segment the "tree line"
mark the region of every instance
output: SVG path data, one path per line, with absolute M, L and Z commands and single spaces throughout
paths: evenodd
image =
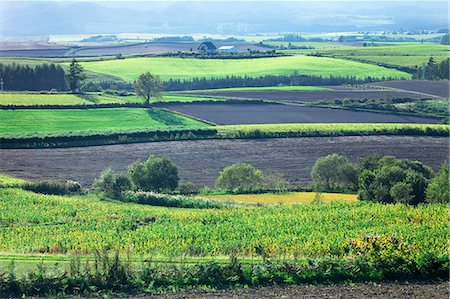
M 449 77 L 449 58 L 448 58 L 438 64 L 432 56 L 427 63 L 418 68 L 416 73 L 413 77 L 414 79 L 437 80 L 443 79 L 448 81 Z
M 289 75 L 267 75 L 258 77 L 240 76 L 233 75 L 220 78 L 212 77 L 214 78 L 201 77 L 190 79 L 170 79 L 164 82 L 165 90 L 170 91 L 208 89 L 220 88 L 243 87 L 258 87 L 282 85 L 308 85 L 312 86 L 325 85 L 358 84 L 367 83 L 379 80 L 394 80 L 390 77 L 376 78 L 369 76 L 361 79 L 354 76 L 328 76 L 330 77 L 300 75 L 297 71 Z
M 62 90 L 66 90 L 67 88 L 64 70 L 61 66 L 53 64 L 42 64 L 33 66 L 14 64 L 4 64 L 0 63 L 0 76 L 3 80 L 4 85 L 3 86 L 4 90 L 27 90 L 34 91 L 55 89 L 59 91 Z

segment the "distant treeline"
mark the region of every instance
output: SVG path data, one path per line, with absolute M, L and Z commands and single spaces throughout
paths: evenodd
M 433 57 L 430 57 L 430 58 L 427 64 L 425 64 L 417 69 L 417 73 L 414 75 L 414 79 L 436 80 L 443 79 L 447 80 L 450 79 L 449 72 L 449 58 L 448 58 L 443 61 L 439 63 L 436 63 Z
M 296 73 L 289 75 L 282 75 L 278 76 L 272 75 L 267 75 L 258 77 L 238 76 L 228 76 L 221 78 L 208 78 L 204 77 L 189 79 L 170 79 L 164 83 L 165 91 L 172 91 L 206 89 L 241 87 L 258 87 L 282 85 L 308 85 L 312 86 L 325 85 L 360 84 L 381 80 L 392 80 L 394 79 L 389 77 L 375 78 L 369 76 L 362 79 L 352 76 L 340 77 L 342 76 L 328 76 L 330 77 L 300 75 Z
M 25 90 L 34 91 L 55 89 L 59 91 L 67 89 L 66 84 L 64 71 L 61 66 L 53 64 L 45 64 L 33 66 L 13 64 L 0 64 L 0 78 L 2 78 L 4 83 L 3 90 Z

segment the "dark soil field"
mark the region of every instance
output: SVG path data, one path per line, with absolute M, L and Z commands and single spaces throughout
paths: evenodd
M 151 155 L 166 156 L 178 165 L 181 178 L 202 185 L 213 185 L 215 179 L 224 167 L 239 162 L 247 162 L 266 172 L 282 172 L 290 183 L 302 185 L 310 182 L 310 170 L 317 158 L 333 153 L 341 154 L 354 161 L 374 153 L 418 160 L 437 170 L 449 154 L 449 137 L 377 136 L 357 136 L 351 137 L 289 138 L 249 140 L 213 140 L 181 141 L 71 148 L 49 149 L 0 149 L 0 172 L 27 179 L 69 179 L 77 181 L 88 187 L 102 170 L 109 167 L 116 171 L 126 171 L 129 164 L 138 159 L 145 159 Z
M 422 93 L 448 98 L 450 97 L 450 90 L 449 81 L 436 81 L 414 80 L 403 81 L 393 81 L 377 82 L 368 84 L 368 85 L 389 87 L 409 91 Z
M 220 125 L 238 124 L 289 123 L 438 123 L 441 121 L 437 118 L 392 114 L 354 111 L 339 109 L 305 107 L 297 105 L 284 105 L 278 104 L 256 103 L 200 103 L 196 104 L 192 103 L 187 104 L 180 103 L 176 104 L 164 104 L 163 107 L 173 111 L 179 112 L 209 121 Z
M 353 285 L 307 285 L 285 286 L 274 286 L 255 288 L 239 288 L 211 291 L 194 290 L 154 295 L 146 294 L 134 296 L 114 296 L 110 298 L 125 298 L 148 299 L 153 298 L 176 299 L 183 298 L 187 299 L 194 298 L 250 298 L 254 299 L 283 298 L 307 298 L 312 299 L 319 298 L 348 299 L 358 299 L 375 298 L 384 299 L 388 298 L 393 299 L 410 299 L 414 298 L 419 299 L 445 299 L 449 297 L 448 282 L 442 282 L 440 283 L 386 283 L 366 284 L 360 283 Z
M 48 49 L 39 49 L 17 50 L 1 50 L 0 53 L 0 57 L 31 57 L 36 58 L 43 57 L 41 58 L 48 57 L 62 57 L 69 50 L 65 48 L 56 48 L 54 49 L 50 48 Z
M 430 98 L 430 96 L 425 96 L 420 94 L 401 91 L 381 90 L 355 90 L 343 88 L 337 88 L 333 91 L 271 91 L 267 90 L 261 91 L 224 91 L 201 93 L 203 92 L 196 92 L 194 94 L 210 96 L 218 96 L 232 98 L 251 98 L 268 100 L 281 101 L 310 102 L 325 101 L 329 100 L 330 101 L 338 99 L 381 99 L 389 97 L 390 98 Z

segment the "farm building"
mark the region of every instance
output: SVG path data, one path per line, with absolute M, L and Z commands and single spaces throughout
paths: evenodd
M 217 51 L 217 47 L 211 42 L 202 42 L 198 47 L 199 52 L 204 53 L 210 54 L 212 53 L 216 53 Z
M 237 53 L 238 51 L 238 49 L 234 46 L 222 46 L 218 48 L 217 51 L 221 53 Z

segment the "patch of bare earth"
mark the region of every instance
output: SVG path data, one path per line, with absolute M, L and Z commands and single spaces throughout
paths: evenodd
M 174 293 L 154 294 L 141 294 L 133 296 L 113 296 L 113 298 L 157 299 L 155 298 L 166 299 L 217 298 L 243 298 L 260 299 L 279 298 L 306 298 L 310 299 L 321 298 L 346 299 L 386 298 L 393 299 L 432 299 L 449 298 L 449 293 L 448 282 L 434 283 L 419 283 L 414 283 L 361 283 L 353 285 L 306 285 L 284 286 L 274 286 L 255 288 L 235 288 L 213 291 L 204 291 L 200 290 L 184 291 Z
M 0 172 L 27 179 L 69 179 L 78 181 L 84 186 L 89 186 L 104 168 L 110 167 L 115 171 L 126 171 L 129 165 L 139 159 L 146 159 L 151 155 L 163 156 L 172 160 L 179 168 L 180 177 L 200 185 L 213 185 L 215 179 L 224 167 L 239 162 L 247 162 L 268 173 L 279 172 L 283 173 L 288 181 L 294 184 L 303 185 L 309 183 L 312 165 L 320 157 L 333 153 L 344 155 L 354 162 L 360 158 L 376 153 L 417 160 L 429 165 L 435 170 L 449 157 L 449 137 L 405 136 L 347 136 L 349 137 L 285 138 L 246 140 L 207 140 L 158 142 L 71 148 L 37 149 L 0 149 Z

